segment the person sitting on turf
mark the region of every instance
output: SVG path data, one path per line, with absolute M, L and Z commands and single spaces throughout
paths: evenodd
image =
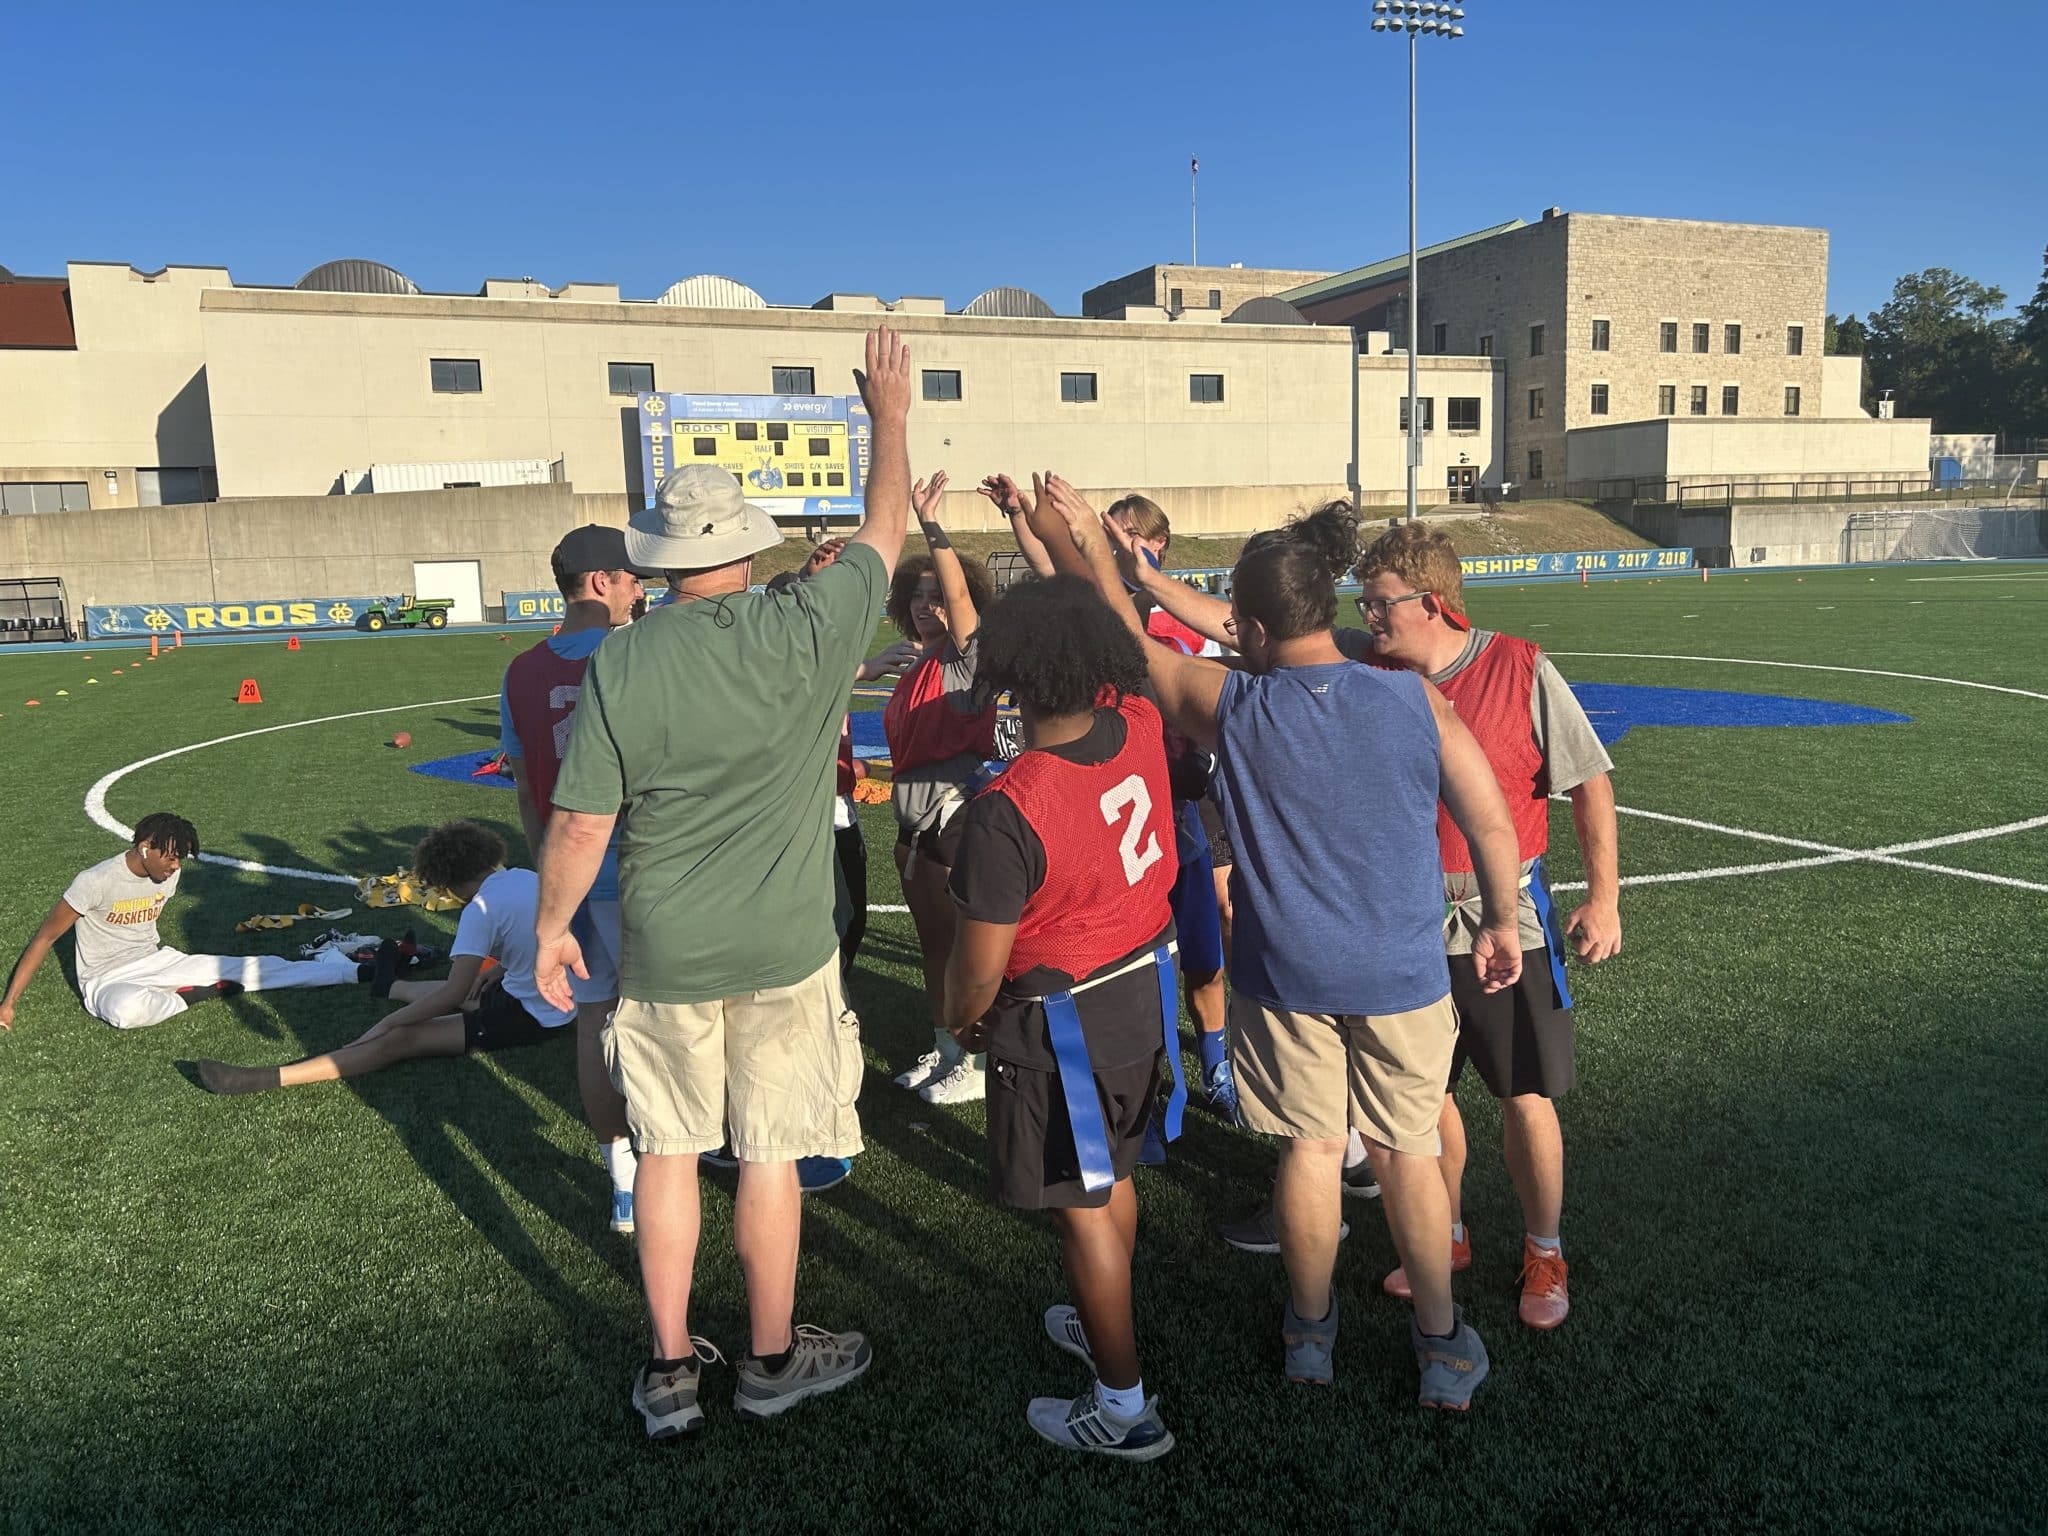
M 158 919 L 178 887 L 184 862 L 196 858 L 199 840 L 191 822 L 168 812 L 155 812 L 139 821 L 130 848 L 78 874 L 21 954 L 0 1005 L 0 1029 L 12 1029 L 18 1000 L 59 936 L 74 930 L 76 980 L 85 1011 L 120 1030 L 152 1026 L 179 1015 L 193 1002 L 251 991 L 346 984 L 367 978 L 367 968 L 336 948 L 299 962 L 271 956 L 189 955 L 159 943 Z
M 456 820 L 431 830 L 414 851 L 414 874 L 423 884 L 447 889 L 464 903 L 451 950 L 450 975 L 442 982 L 389 983 L 389 995 L 404 1005 L 344 1047 L 277 1067 L 240 1067 L 210 1060 L 197 1063 L 203 1085 L 217 1094 L 244 1094 L 359 1076 L 410 1059 L 496 1050 L 573 1037 L 574 1010 L 554 1006 L 539 995 L 534 980 L 537 877 L 530 869 L 504 867 L 505 847 L 497 834 L 470 821 Z M 496 961 L 499 968 L 478 986 L 486 960 Z M 396 946 L 388 942 L 379 962 Z
M 1034 1398 L 1026 1410 L 1032 1429 L 1058 1446 L 1145 1461 L 1170 1451 L 1174 1439 L 1143 1390 L 1131 1305 L 1131 1260 L 1138 1216 L 1132 1174 L 1143 1147 L 1163 1066 L 1172 1064 L 1176 1093 L 1166 1133 L 1173 1136 L 1181 1098 L 1173 958 L 1174 818 L 1159 713 L 1138 694 L 1147 677 L 1141 648 L 1087 582 L 1068 574 L 1013 587 L 990 611 L 982 629 L 978 684 L 989 696 L 1008 688 L 1020 711 L 1025 750 L 966 808 L 948 889 L 958 908 L 957 934 L 946 972 L 944 1023 L 966 1050 L 989 1053 L 988 1123 L 993 1194 L 1005 1206 L 1052 1211 L 1075 1301 L 1044 1314 L 1051 1339 L 1095 1368 L 1096 1387 L 1074 1399 Z
M 1143 652 L 1165 718 L 1217 754 L 1221 805 L 1237 852 L 1230 1017 L 1235 1075 L 1246 1125 L 1284 1140 L 1275 1204 L 1290 1293 L 1281 1326 L 1288 1380 L 1329 1384 L 1339 1319 L 1332 1281 L 1340 1225 L 1340 1174 L 1348 1127 L 1394 1150 L 1381 1177 L 1391 1231 L 1413 1287 L 1411 1336 L 1424 1408 L 1466 1409 L 1489 1367 L 1484 1344 L 1451 1302 L 1448 1201 L 1435 1162 L 1437 1122 L 1457 1029 L 1442 941 L 1435 811 L 1440 794 L 1473 848 L 1484 904 L 1474 955 L 1484 987 L 1497 991 L 1518 979 L 1514 824 L 1485 757 L 1448 704 L 1418 677 L 1353 666 L 1332 639 L 1337 600 L 1328 566 L 1304 539 L 1268 537 L 1238 559 L 1231 598 L 1243 672 L 1151 644 Z M 1041 503 L 1066 530 L 1132 635 L 1143 635 L 1096 512 L 1056 476 Z M 1370 786 L 1369 812 L 1359 811 L 1359 786 Z
M 514 658 L 505 671 L 500 698 L 500 749 L 510 766 L 527 846 L 537 860 L 565 745 L 590 657 L 609 632 L 630 622 L 644 595 L 641 579 L 630 570 L 622 529 L 592 523 L 569 531 L 551 552 L 551 573 L 565 601 L 565 616 L 557 631 Z M 633 1192 L 636 1169 L 623 1098 L 611 1082 L 599 1036 L 617 1000 L 620 935 L 616 845 L 608 849 L 597 880 L 575 918 L 589 976 L 575 979 L 578 1087 L 583 1109 L 612 1184 L 610 1229 L 623 1234 L 634 1231 Z
M 1575 1084 L 1572 999 L 1562 965 L 1567 936 L 1581 961 L 1595 965 L 1619 952 L 1617 825 L 1609 757 L 1577 700 L 1553 664 L 1528 640 L 1472 628 L 1464 612 L 1463 580 L 1456 548 L 1441 532 L 1410 524 L 1388 530 L 1366 550 L 1357 567 L 1366 631 L 1344 631 L 1347 652 L 1422 675 L 1448 699 L 1485 751 L 1514 817 L 1522 866 L 1518 917 L 1524 968 L 1513 989 L 1489 993 L 1480 985 L 1471 947 L 1481 919 L 1471 852 L 1455 825 L 1439 811 L 1446 911 L 1445 931 L 1459 1030 L 1442 1109 L 1440 1168 L 1449 1193 L 1454 1271 L 1470 1267 L 1472 1248 L 1462 1220 L 1461 1186 L 1466 1157 L 1465 1129 L 1452 1094 L 1468 1060 L 1500 1104 L 1504 1157 L 1525 1217 L 1519 1317 L 1530 1328 L 1555 1329 L 1569 1314 L 1567 1271 L 1559 1235 L 1563 1190 L 1563 1145 L 1555 1102 Z M 1589 890 L 1559 927 L 1545 876 L 1550 795 L 1568 794 Z M 1389 1295 L 1407 1296 L 1407 1276 L 1398 1268 L 1383 1281 Z

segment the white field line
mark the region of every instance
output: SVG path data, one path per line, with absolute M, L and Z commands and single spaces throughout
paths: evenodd
M 1640 659 L 1755 666 L 1901 679 L 1990 691 L 2048 702 L 2048 694 L 2013 687 L 1928 675 L 1874 669 L 1717 656 L 1679 655 L 1675 654 L 1549 651 L 1549 655 L 1585 658 Z

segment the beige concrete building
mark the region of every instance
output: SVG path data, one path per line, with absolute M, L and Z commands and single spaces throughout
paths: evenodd
M 1082 297 L 1082 315 L 1091 318 L 1118 318 L 1135 309 L 1158 309 L 1167 315 L 1187 321 L 1220 320 L 1253 298 L 1268 297 L 1332 275 L 1324 272 L 1289 269 L 1245 268 L 1241 263 L 1222 267 L 1170 265 L 1149 266 L 1085 291 Z

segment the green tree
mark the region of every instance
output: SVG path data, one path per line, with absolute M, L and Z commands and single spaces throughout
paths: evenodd
M 1865 354 L 1871 387 L 1892 390 L 1898 415 L 1932 417 L 1936 432 L 1996 432 L 2012 436 L 2024 415 L 2013 396 L 2019 358 L 2018 321 L 2000 314 L 2006 304 L 2005 292 L 1939 266 L 1899 278 L 1890 301 L 1870 314 Z
M 1863 355 L 1867 347 L 1868 333 L 1864 322 L 1853 314 L 1841 318 L 1831 312 L 1826 315 L 1824 349 L 1826 356 Z
M 2044 251 L 2042 279 L 2032 299 L 2020 309 L 2015 336 L 2018 355 L 2016 363 L 2015 402 L 2019 418 L 2018 435 L 2023 440 L 2048 439 L 2048 251 Z

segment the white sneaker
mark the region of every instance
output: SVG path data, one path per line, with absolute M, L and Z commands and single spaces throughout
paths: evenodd
M 945 1074 L 947 1067 L 942 1053 L 936 1047 L 921 1055 L 909 1069 L 895 1076 L 894 1081 L 899 1087 L 916 1091 Z
M 918 1090 L 921 1099 L 934 1104 L 948 1104 L 980 1101 L 986 1098 L 986 1072 L 972 1064 L 971 1058 L 963 1058 L 948 1071 Z

